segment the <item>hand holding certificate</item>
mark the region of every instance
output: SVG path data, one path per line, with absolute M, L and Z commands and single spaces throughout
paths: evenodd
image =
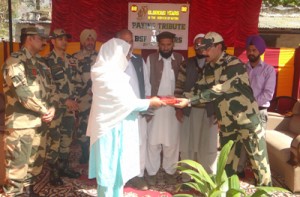
M 178 98 L 177 98 L 173 96 L 157 96 L 161 101 L 168 105 L 174 105 L 181 102 L 180 101 Z M 152 97 L 148 97 L 146 98 L 150 98 Z

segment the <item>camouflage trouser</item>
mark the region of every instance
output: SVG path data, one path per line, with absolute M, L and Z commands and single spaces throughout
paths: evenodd
M 32 184 L 35 184 L 35 178 L 41 173 L 45 159 L 46 155 L 46 149 L 47 145 L 46 140 L 47 142 L 48 125 L 44 122 L 41 127 L 37 128 L 36 132 L 33 139 L 31 153 L 29 160 L 28 172 L 26 177 L 25 186 Z
M 50 124 L 48 138 L 47 158 L 47 162 L 50 164 L 55 164 L 59 157 L 60 140 L 61 138 L 60 132 L 60 128 L 62 120 L 62 118 L 65 112 L 65 109 L 57 109 L 54 117 Z
M 62 119 L 62 122 L 60 128 L 60 132 L 61 136 L 59 152 L 59 158 L 64 160 L 68 159 L 70 151 L 70 147 L 73 139 L 74 128 L 75 122 L 75 118 L 74 113 L 70 112 L 66 112 Z
M 87 125 L 88 123 L 88 119 L 90 111 L 91 110 L 87 110 L 83 112 L 80 112 L 78 115 L 79 121 L 79 125 L 77 131 L 77 135 L 78 139 L 81 144 L 88 143 L 89 143 L 89 138 L 90 137 L 86 136 Z
M 74 127 L 75 121 L 74 114 L 67 111 L 63 109 L 58 109 L 54 119 L 51 123 L 49 131 L 49 139 L 48 143 L 49 143 L 47 158 L 49 164 L 54 164 L 56 163 L 58 159 L 67 159 L 69 155 L 71 142 L 72 142 L 72 138 Z
M 268 114 L 267 109 L 264 109 L 259 111 L 259 117 L 260 117 L 263 129 L 263 137 L 265 138 L 266 133 L 265 132 L 267 128 L 267 126 Z M 238 167 L 238 172 L 243 172 L 248 159 L 246 151 L 244 147 L 243 146 L 241 151 L 240 158 L 240 159 Z
M 34 141 L 38 147 L 39 135 L 36 135 L 36 128 L 31 128 L 29 129 L 14 129 L 6 130 L 4 134 L 5 152 L 6 171 L 7 183 L 3 187 L 5 193 L 14 195 L 22 193 L 24 185 L 24 182 L 29 171 L 28 166 L 32 166 L 33 167 L 29 172 L 33 174 L 37 174 L 38 170 L 36 172 L 33 164 L 32 163 L 37 156 L 31 153 L 32 151 L 32 145 Z
M 262 124 L 262 126 L 266 131 L 267 127 L 268 115 L 267 109 L 261 109 L 263 110 L 259 110 L 259 116 L 261 120 Z
M 79 121 L 79 125 L 77 131 L 77 137 L 80 143 L 82 144 L 89 143 L 89 138 L 86 134 L 87 127 L 89 115 L 90 113 L 91 104 L 92 100 L 91 101 L 91 96 L 87 95 L 86 96 L 81 98 L 79 104 L 79 109 L 80 111 L 78 115 Z
M 272 184 L 271 178 L 271 174 L 268 157 L 266 144 L 265 140 L 263 136 L 263 132 L 253 133 L 246 129 L 242 129 L 235 132 L 226 133 L 228 132 L 220 132 L 220 139 L 221 147 L 223 147 L 229 140 L 233 140 L 235 142 L 229 154 L 226 167 L 225 166 L 226 172 L 229 177 L 237 173 L 237 169 L 239 161 L 240 154 L 243 146 L 246 151 L 252 167 L 256 182 L 256 185 L 263 186 L 271 186 Z

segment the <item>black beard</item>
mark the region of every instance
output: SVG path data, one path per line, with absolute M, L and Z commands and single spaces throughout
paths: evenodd
M 196 56 L 198 59 L 202 59 L 209 56 L 201 54 L 196 54 Z
M 164 52 L 159 50 L 160 55 L 164 58 L 167 59 L 172 55 L 173 51 L 174 50 L 172 50 L 168 52 Z
M 249 55 L 247 56 L 250 62 L 252 63 L 257 62 L 260 58 L 259 54 L 258 56 L 251 55 Z

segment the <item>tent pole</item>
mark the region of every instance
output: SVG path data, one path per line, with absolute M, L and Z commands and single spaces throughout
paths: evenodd
M 14 52 L 13 51 L 13 40 L 12 25 L 12 11 L 11 0 L 8 0 L 8 6 L 9 22 L 9 41 L 10 45 L 9 43 L 10 53 Z

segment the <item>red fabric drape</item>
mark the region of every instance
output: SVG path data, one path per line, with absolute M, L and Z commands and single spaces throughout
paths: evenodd
M 150 0 L 146 3 L 190 3 L 189 34 L 189 46 L 191 46 L 193 38 L 197 33 L 206 33 L 209 31 L 215 31 L 220 33 L 224 38 L 227 46 L 240 47 L 244 48 L 247 35 L 257 34 L 258 30 L 258 18 L 262 1 L 263 0 L 208 0 Z M 52 24 L 51 29 L 58 28 L 64 28 L 65 30 L 73 35 L 72 41 L 79 41 L 79 36 L 81 31 L 86 28 L 94 28 L 98 34 L 98 41 L 104 42 L 113 37 L 116 32 L 123 28 L 127 28 L 128 20 L 128 2 L 146 2 L 143 0 L 109 0 L 111 1 L 103 0 L 75 0 L 52 0 Z

